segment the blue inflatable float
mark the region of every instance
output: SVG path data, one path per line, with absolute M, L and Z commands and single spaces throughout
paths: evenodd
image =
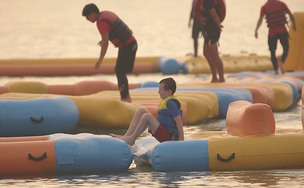
M 185 73 L 189 73 L 189 70 L 184 63 L 178 62 L 177 60 L 170 58 L 165 57 L 161 57 L 158 62 L 158 66 L 161 72 L 166 75 L 174 74 L 178 74 L 180 72 Z
M 55 140 L 56 162 L 56 173 L 60 174 L 71 173 L 76 173 L 87 174 L 103 172 L 123 171 L 128 169 L 133 159 L 132 153 L 129 145 L 122 141 L 105 135 L 97 135 L 86 133 L 76 135 L 60 134 L 51 135 L 47 138 L 50 140 Z
M 56 134 L 44 136 L 10 137 L 4 137 L 0 138 L 0 150 L 6 153 L 0 156 L 0 162 L 1 166 L 0 171 L 0 175 L 6 175 L 55 174 L 97 174 L 107 172 L 120 172 L 128 169 L 133 159 L 132 153 L 129 145 L 122 141 L 105 135 L 96 135 L 85 133 L 75 135 L 61 134 Z
M 304 139 L 304 135 L 301 133 L 290 133 L 266 136 L 246 136 L 242 137 L 236 136 L 229 136 L 220 131 L 216 131 L 212 132 L 206 132 L 206 138 L 202 139 L 179 141 L 168 141 L 160 143 L 154 143 L 154 147 L 150 147 L 144 152 L 146 141 L 138 140 L 133 147 L 134 158 L 138 158 L 142 160 L 134 160 L 137 166 L 137 161 L 147 161 L 146 163 L 151 165 L 156 171 L 196 171 L 233 170 L 246 170 L 269 169 L 304 168 L 304 149 L 302 146 L 302 142 Z
M 43 135 L 57 133 L 65 133 L 72 130 L 77 124 L 79 117 L 79 113 L 78 109 L 76 105 L 70 98 L 66 97 L 54 97 L 50 98 L 24 99 L 20 100 L 2 99 L 0 101 L 0 136 L 30 136 Z

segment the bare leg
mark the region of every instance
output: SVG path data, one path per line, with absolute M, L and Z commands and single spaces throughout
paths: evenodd
M 154 134 L 159 125 L 159 123 L 155 117 L 150 113 L 145 113 L 140 119 L 140 120 L 131 135 L 127 136 L 123 136 L 118 138 L 124 141 L 130 145 L 134 145 L 136 139 L 144 132 L 146 128 L 149 128 Z
M 126 132 L 123 136 L 129 136 L 133 133 L 137 125 L 142 117 L 145 113 L 150 113 L 144 108 L 139 108 L 135 113 L 127 131 Z M 111 134 L 109 134 L 113 137 L 117 138 L 122 137 L 122 135 Z
M 211 70 L 212 76 L 211 83 L 219 82 L 219 81 L 217 77 L 217 73 L 215 64 L 213 54 L 212 49 L 210 45 L 206 45 L 205 43 L 204 48 L 204 55 L 206 58 L 208 62 L 209 66 Z
M 220 57 L 218 52 L 218 48 L 216 43 L 215 43 L 211 45 L 212 52 L 214 56 L 214 58 L 216 65 L 215 64 L 218 73 L 219 75 L 219 82 L 225 82 L 224 73 L 223 63 Z
M 210 68 L 212 72 L 212 78 L 211 83 L 218 82 L 225 82 L 223 67 L 223 64 L 221 59 L 219 56 L 218 50 L 217 43 L 215 43 L 208 45 L 204 45 L 204 54 L 209 64 Z M 219 75 L 219 80 L 217 77 L 217 72 Z
M 134 131 L 140 120 L 144 114 L 149 113 L 145 108 L 139 108 L 136 112 L 131 122 L 127 131 L 124 135 L 125 136 L 130 136 Z

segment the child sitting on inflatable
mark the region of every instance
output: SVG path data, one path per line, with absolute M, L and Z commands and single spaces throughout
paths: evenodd
M 160 102 L 157 117 L 157 119 L 150 113 L 144 108 L 138 109 L 135 114 L 127 131 L 124 135 L 119 135 L 111 134 L 112 137 L 120 139 L 124 141 L 130 145 L 134 145 L 135 141 L 145 130 L 146 128 L 150 129 L 148 131 L 160 142 L 171 140 L 184 140 L 184 135 L 182 117 L 182 106 L 180 101 L 173 95 L 176 90 L 176 82 L 171 78 L 164 78 L 159 83 L 159 90 L 158 92 L 162 101 Z

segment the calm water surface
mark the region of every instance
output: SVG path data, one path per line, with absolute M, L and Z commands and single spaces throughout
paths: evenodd
M 191 31 L 187 26 L 191 1 L 187 0 L 94 0 L 90 1 L 84 0 L 43 0 L 0 0 L 0 59 L 21 58 L 57 58 L 98 57 L 99 49 L 96 45 L 100 38 L 95 25 L 88 22 L 81 16 L 81 11 L 84 5 L 90 2 L 96 3 L 104 10 L 112 10 L 118 13 L 128 24 L 132 28 L 139 43 L 138 56 L 164 55 L 169 56 L 183 56 L 192 51 Z M 154 172 L 151 167 L 137 167 L 133 163 L 127 172 L 107 174 L 73 176 L 8 177 L 0 179 L 0 187 L 108 187 L 190 187 L 194 186 L 219 187 L 304 187 L 304 170 L 300 169 L 276 170 L 207 172 Z M 266 41 L 267 30 L 264 22 L 260 30 L 260 39 L 256 40 L 254 36 L 254 30 L 259 13 L 259 8 L 266 0 L 226 0 L 228 9 L 219 50 L 226 54 L 238 54 L 242 51 L 260 54 L 268 54 L 268 49 Z M 116 82 L 116 77 L 112 75 L 95 75 L 93 76 L 65 77 L 0 77 L 0 85 L 13 81 L 39 81 L 49 84 L 70 84 L 85 80 L 105 80 Z M 284 112 L 274 113 L 277 129 L 301 129 L 301 101 Z M 220 131 L 225 130 L 225 120 L 212 119 L 201 123 L 197 125 L 185 126 L 185 133 L 188 138 L 198 138 L 200 133 L 208 131 Z M 158 74 L 146 74 L 144 75 L 129 75 L 129 83 L 159 80 L 165 76 Z M 210 75 L 174 75 L 175 80 L 179 83 L 194 79 L 209 79 Z M 292 11 L 304 11 L 304 0 L 285 0 Z M 74 132 L 91 132 L 99 134 L 106 134 L 113 132 L 122 133 L 126 130 L 110 130 L 81 128 Z M 107 57 L 116 57 L 117 50 L 110 46 Z M 143 137 L 150 136 L 144 133 Z

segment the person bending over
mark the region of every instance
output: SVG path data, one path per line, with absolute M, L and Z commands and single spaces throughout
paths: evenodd
M 137 50 L 137 42 L 132 32 L 126 24 L 114 13 L 110 11 L 99 11 L 98 7 L 94 4 L 88 4 L 83 8 L 82 15 L 89 21 L 93 23 L 97 22 L 97 27 L 101 36 L 101 40 L 98 44 L 101 48 L 100 55 L 98 60 L 95 65 L 96 70 L 100 67 L 108 48 L 109 39 L 115 47 L 119 48 L 118 55 L 115 67 L 115 72 L 117 77 L 119 90 L 120 92 L 122 102 L 123 101 L 131 102 L 131 98 L 129 94 L 129 88 L 128 84 L 127 73 L 131 73 L 133 69 L 134 65 L 135 58 Z

